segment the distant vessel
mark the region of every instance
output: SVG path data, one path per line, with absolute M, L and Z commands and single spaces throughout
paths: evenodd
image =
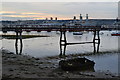
M 110 34 L 112 35 L 110 36 L 120 36 L 120 32 L 114 32 Z
M 73 35 L 82 35 L 84 33 L 82 32 L 74 32 Z
M 120 36 L 120 32 L 118 31 L 111 33 L 111 36 Z M 118 18 L 117 18 L 114 24 L 115 26 L 119 27 L 120 26 L 120 22 Z

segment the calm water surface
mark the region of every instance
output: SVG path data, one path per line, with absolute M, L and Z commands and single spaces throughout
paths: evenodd
M 116 51 L 118 51 L 118 41 L 119 37 L 115 36 L 111 36 L 111 33 L 115 31 L 101 31 L 105 34 L 101 35 L 100 34 L 101 41 L 100 48 L 100 52 L 104 52 L 104 54 L 99 54 L 99 53 L 95 55 L 85 56 L 86 57 L 91 60 L 92 60 L 96 63 L 95 66 L 95 70 L 105 71 L 109 71 L 113 73 L 118 73 L 118 54 L 120 54 Z M 29 33 L 23 32 L 23 34 L 38 34 L 45 35 L 49 35 L 52 37 L 39 37 L 35 38 L 23 39 L 23 54 L 25 54 L 30 55 L 35 57 L 39 57 L 54 56 L 59 55 L 60 52 L 59 47 L 59 39 L 60 35 L 59 32 L 41 32 L 39 33 L 35 32 L 31 32 Z M 68 45 L 66 51 L 66 55 L 73 54 L 85 54 L 93 52 L 93 44 L 81 44 L 77 45 Z M 74 33 L 67 32 L 67 41 L 70 42 L 79 42 L 88 41 L 92 41 L 93 37 L 93 32 L 85 33 L 81 36 L 80 35 L 76 36 L 72 34 Z M 13 52 L 15 52 L 15 40 L 9 39 L 2 39 L 2 47 L 3 47 Z M 5 34 L 16 34 L 13 32 L 9 32 Z

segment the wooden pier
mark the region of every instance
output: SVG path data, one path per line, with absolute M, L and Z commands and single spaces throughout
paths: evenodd
M 29 32 L 34 31 L 40 32 L 43 31 L 51 32 L 52 31 L 60 31 L 60 43 L 59 41 L 60 47 L 60 56 L 65 55 L 66 47 L 68 45 L 84 44 L 88 44 L 92 43 L 94 47 L 94 53 L 99 52 L 100 38 L 99 32 L 102 30 L 110 30 L 108 29 L 113 30 L 120 30 L 120 28 L 102 28 L 99 26 L 67 26 L 63 25 L 61 26 L 57 26 L 53 25 L 55 26 L 43 25 L 39 25 L 39 27 L 37 26 L 31 25 L 33 26 L 29 27 L 25 25 L 15 25 L 17 26 L 4 27 L 3 26 L 2 31 L 6 33 L 8 31 L 15 31 L 16 33 L 16 38 L 17 36 L 15 44 L 16 48 L 16 54 L 20 54 L 22 53 L 22 49 L 23 45 L 22 40 L 22 36 L 21 36 L 23 31 Z M 72 43 L 68 43 L 67 40 L 66 32 L 68 31 L 71 32 L 89 31 L 95 32 L 94 33 L 93 41 L 87 42 Z M 20 52 L 18 53 L 18 40 L 20 40 Z M 97 45 L 97 51 L 96 48 L 96 43 Z
M 94 33 L 93 41 L 89 42 L 83 42 L 73 43 L 69 43 L 67 42 L 66 31 L 62 32 L 64 31 L 61 31 L 60 38 L 60 54 L 61 58 L 63 56 L 65 56 L 66 46 L 69 45 L 83 44 L 88 44 L 92 43 L 94 48 L 94 53 L 98 53 L 99 52 L 100 38 L 99 34 L 99 30 L 95 30 L 93 31 Z M 97 45 L 97 51 L 96 48 L 96 43 Z M 62 49 L 62 47 L 63 47 L 63 48 Z

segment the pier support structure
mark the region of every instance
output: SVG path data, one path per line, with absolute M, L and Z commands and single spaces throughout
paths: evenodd
M 68 45 L 82 44 L 94 43 L 93 44 L 94 50 L 93 51 L 94 53 L 98 53 L 99 51 L 100 41 L 100 37 L 99 32 L 101 31 L 97 30 L 92 31 L 94 32 L 93 41 L 91 42 L 87 42 L 73 43 L 68 43 L 66 37 L 66 31 L 60 31 L 60 55 L 58 56 L 63 57 L 65 57 L 66 47 Z
M 16 42 L 15 42 L 16 54 L 21 54 L 22 52 L 23 45 L 22 40 L 22 29 L 20 29 L 16 28 L 15 33 L 16 31 Z M 18 40 L 20 40 L 20 51 L 18 51 Z
M 100 40 L 100 36 L 99 31 L 100 33 L 99 29 L 97 32 L 96 30 L 92 32 L 94 32 L 93 42 L 94 52 L 94 53 L 98 52 L 97 53 L 99 52 Z M 96 49 L 96 45 L 97 43 L 97 47 Z
M 60 31 L 60 56 L 63 56 L 61 55 L 65 56 L 66 47 L 67 43 L 66 35 L 66 31 L 62 31 L 64 32 Z

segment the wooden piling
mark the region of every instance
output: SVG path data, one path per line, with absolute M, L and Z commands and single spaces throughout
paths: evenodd
M 21 54 L 22 52 L 23 45 L 22 40 L 22 29 L 20 29 L 16 28 L 15 33 L 16 31 L 16 42 L 15 42 L 16 54 Z M 20 40 L 20 52 L 18 52 L 18 40 Z

